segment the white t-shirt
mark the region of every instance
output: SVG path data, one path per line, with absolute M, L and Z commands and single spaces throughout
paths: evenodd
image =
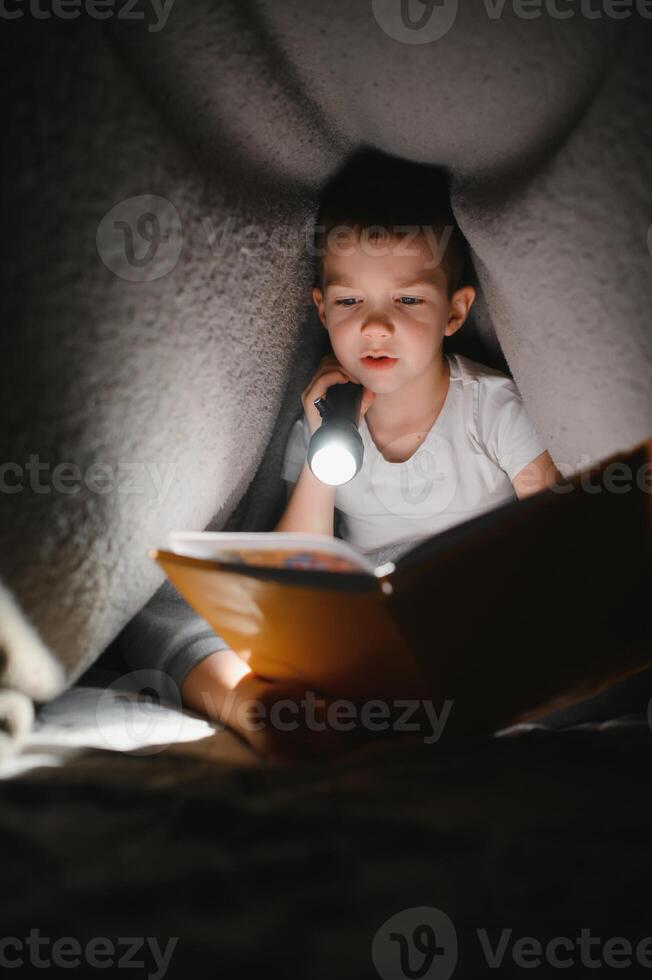
M 359 430 L 364 444 L 364 457 L 361 469 L 349 483 L 336 487 L 335 506 L 342 516 L 341 537 L 378 562 L 398 557 L 415 543 L 516 498 L 511 481 L 520 470 L 547 449 L 528 418 L 515 382 L 505 374 L 459 354 L 446 354 L 450 365 L 450 382 L 445 402 L 435 422 L 413 455 L 405 462 L 387 462 L 376 446 L 363 417 Z M 305 412 L 294 424 L 288 440 L 282 471 L 282 479 L 295 483 L 305 462 L 310 438 Z

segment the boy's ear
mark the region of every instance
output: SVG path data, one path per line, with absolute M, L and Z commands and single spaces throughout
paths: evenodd
M 315 286 L 312 290 L 312 298 L 317 308 L 319 318 L 325 328 L 326 327 L 325 310 L 324 297 L 321 289 Z
M 448 322 L 444 334 L 450 336 L 460 329 L 467 318 L 476 296 L 476 291 L 473 286 L 467 285 L 455 291 L 450 301 Z

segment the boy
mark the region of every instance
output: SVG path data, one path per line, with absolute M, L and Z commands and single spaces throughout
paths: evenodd
M 516 497 L 542 490 L 556 473 L 553 462 L 526 415 L 515 384 L 507 376 L 460 355 L 442 353 L 443 338 L 461 329 L 476 295 L 472 285 L 457 285 L 463 253 L 458 242 L 449 261 L 432 268 L 433 250 L 423 231 L 413 237 L 409 247 L 398 237 L 385 238 L 385 250 L 356 228 L 346 255 L 339 255 L 328 245 L 320 269 L 320 285 L 311 292 L 322 323 L 329 333 L 334 355 L 327 355 L 302 395 L 304 416 L 296 421 L 288 443 L 282 475 L 289 484 L 287 508 L 274 530 L 334 533 L 334 509 L 341 513 L 344 539 L 377 561 L 412 547 L 416 539 L 429 536 Z M 306 454 L 310 438 L 322 422 L 314 403 L 332 385 L 349 381 L 364 385 L 359 424 L 365 450 L 362 469 L 351 482 L 335 488 L 320 483 L 308 468 Z
M 342 521 L 342 537 L 378 562 L 397 556 L 417 541 L 514 498 L 534 493 L 552 484 L 560 474 L 526 415 L 515 384 L 506 375 L 462 356 L 443 353 L 443 339 L 461 329 L 475 300 L 475 288 L 464 281 L 466 245 L 451 213 L 444 181 L 437 187 L 430 171 L 415 164 L 383 162 L 374 177 L 375 154 L 362 154 L 334 180 L 323 198 L 317 221 L 318 282 L 311 293 L 332 348 L 301 395 L 304 413 L 293 425 L 281 474 L 288 483 L 286 508 L 274 530 L 333 534 L 336 509 Z M 363 385 L 359 425 L 365 448 L 363 467 L 349 483 L 335 488 L 321 483 L 311 472 L 305 458 L 310 438 L 322 421 L 314 402 L 333 385 L 350 381 Z M 190 670 L 181 688 L 185 703 L 206 712 L 206 689 L 211 691 L 216 705 L 211 713 L 224 720 L 230 706 L 242 706 L 245 695 L 269 706 L 278 698 L 300 693 L 272 685 L 254 676 L 232 651 L 221 650 Z M 283 738 L 269 726 L 255 732 L 240 711 L 240 723 L 232 712 L 229 724 L 263 753 L 277 755 L 307 746 L 314 751 L 347 748 L 343 735 L 326 732 L 305 742 L 296 735 Z

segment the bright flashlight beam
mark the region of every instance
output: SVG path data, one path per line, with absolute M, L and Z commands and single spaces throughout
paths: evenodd
M 340 442 L 334 441 L 316 451 L 311 462 L 311 468 L 314 474 L 321 482 L 333 486 L 337 486 L 348 482 L 356 475 L 356 462 L 352 453 L 344 446 Z

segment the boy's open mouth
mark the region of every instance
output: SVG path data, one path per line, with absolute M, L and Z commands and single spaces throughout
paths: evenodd
M 386 355 L 373 356 L 371 355 L 366 355 L 361 358 L 361 361 L 366 367 L 370 367 L 376 369 L 385 369 L 389 368 L 397 362 L 398 358 L 393 357 Z

